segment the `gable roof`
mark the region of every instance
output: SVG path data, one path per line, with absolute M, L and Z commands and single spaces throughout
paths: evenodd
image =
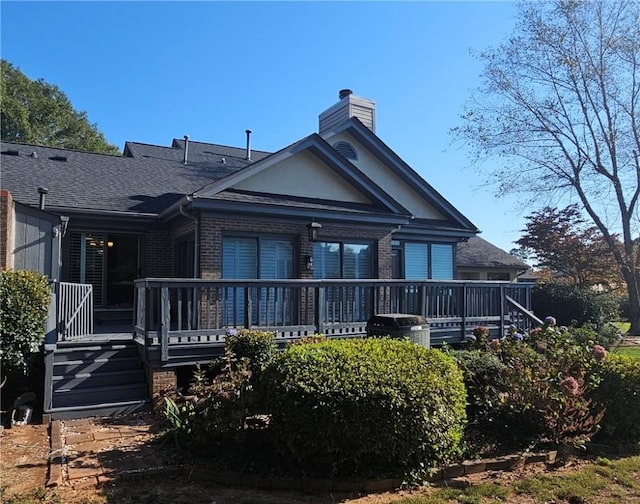
M 346 131 L 375 155 L 424 198 L 428 201 L 440 212 L 450 220 L 454 227 L 459 227 L 471 234 L 479 233 L 479 229 L 404 161 L 377 136 L 356 117 L 351 117 L 350 119 L 330 131 L 334 133 Z
M 280 162 L 304 151 L 310 152 L 323 161 L 328 168 L 332 169 L 373 202 L 371 208 L 374 212 L 378 206 L 390 213 L 394 213 L 408 217 L 411 215 L 403 206 L 389 195 L 372 180 L 340 154 L 319 135 L 314 133 L 278 151 L 255 162 L 251 166 L 233 173 L 206 186 L 194 193 L 195 198 L 215 198 L 217 193 L 230 189 L 235 185 L 259 173 Z M 331 200 L 330 204 L 342 204 Z
M 478 236 L 473 236 L 466 242 L 458 243 L 456 258 L 456 263 L 458 267 L 467 268 L 503 268 L 525 270 L 530 268 L 525 262 L 497 247 L 489 242 Z

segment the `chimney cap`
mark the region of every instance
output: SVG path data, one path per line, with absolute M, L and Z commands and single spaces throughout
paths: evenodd
M 339 99 L 341 100 L 346 97 L 353 94 L 353 91 L 350 89 L 343 89 L 339 91 Z

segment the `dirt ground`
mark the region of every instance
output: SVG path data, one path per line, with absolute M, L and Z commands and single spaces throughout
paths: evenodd
M 434 492 L 433 488 L 426 487 L 418 489 L 367 495 L 347 494 L 308 494 L 297 492 L 258 490 L 247 488 L 227 487 L 187 481 L 180 475 L 158 475 L 126 480 L 116 480 L 99 487 L 75 488 L 69 483 L 43 491 L 47 475 L 47 460 L 50 455 L 49 448 L 48 425 L 31 425 L 4 430 L 0 439 L 0 502 L 9 502 L 11 496 L 29 494 L 33 496 L 31 500 L 20 500 L 19 503 L 78 504 L 142 503 L 175 504 L 265 504 L 269 503 L 290 504 L 323 504 L 327 503 L 362 504 L 382 504 L 391 503 L 404 497 L 424 496 Z M 545 472 L 545 466 L 531 465 L 515 472 L 489 472 L 471 476 L 459 481 L 465 484 L 490 483 L 508 483 L 516 479 Z M 536 502 L 523 496 L 518 496 L 501 500 L 507 503 L 532 504 Z M 580 461 L 557 471 L 562 473 L 574 471 L 584 463 Z M 640 502 L 640 497 L 636 495 L 623 502 Z M 608 502 L 607 495 L 591 504 Z

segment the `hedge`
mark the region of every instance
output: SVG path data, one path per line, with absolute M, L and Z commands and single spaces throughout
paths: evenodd
M 295 463 L 305 473 L 325 476 L 418 474 L 457 454 L 465 422 L 465 390 L 461 372 L 451 357 L 437 350 L 427 350 L 408 341 L 384 339 L 336 340 L 291 346 L 274 360 L 264 373 L 265 397 L 276 449 Z
M 595 400 L 606 409 L 601 424 L 600 436 L 612 441 L 635 443 L 640 442 L 640 360 L 635 360 L 622 355 L 609 353 L 606 359 L 600 364 L 601 382 L 595 393 Z

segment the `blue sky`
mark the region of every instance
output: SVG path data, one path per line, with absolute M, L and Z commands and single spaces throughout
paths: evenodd
M 247 127 L 253 130 L 252 147 L 273 152 L 317 130 L 317 115 L 337 101 L 338 91 L 344 87 L 376 102 L 376 134 L 480 228 L 484 238 L 509 251 L 524 225 L 522 210 L 513 199 L 495 199 L 492 187 L 482 187 L 482 176 L 469 167 L 470 163 L 465 145 L 451 145 L 449 130 L 457 125 L 465 101 L 479 82 L 482 67 L 469 52 L 497 45 L 513 31 L 516 6 L 510 2 L 56 2 L 0 2 L 1 29 L 1 55 L 33 79 L 41 78 L 62 88 L 77 110 L 84 110 L 110 142 L 122 148 L 126 140 L 169 145 L 172 138 L 190 135 L 190 139 L 243 147 Z

